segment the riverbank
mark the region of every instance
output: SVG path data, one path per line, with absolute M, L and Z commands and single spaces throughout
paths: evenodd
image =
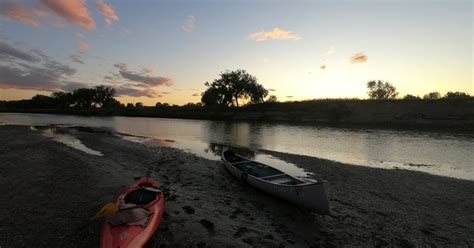
M 296 102 L 281 102 L 254 104 L 238 108 L 216 107 L 204 107 L 194 104 L 190 104 L 182 106 L 159 105 L 154 107 L 138 106 L 133 106 L 110 108 L 40 108 L 26 104 L 14 104 L 14 102 L 0 102 L 0 112 L 40 113 L 97 116 L 114 116 L 149 117 L 209 120 L 244 121 L 252 122 L 283 123 L 310 125 L 377 127 L 385 128 L 389 127 L 402 128 L 434 128 L 450 130 L 474 131 L 474 97 L 462 99 L 447 99 L 427 100 L 423 99 L 405 100 L 370 100 L 348 99 L 332 99 Z
M 474 198 L 474 182 L 430 175 L 413 171 L 376 169 L 345 164 L 304 156 L 266 151 L 273 155 L 293 163 L 327 180 L 328 195 L 331 205 L 331 214 L 326 216 L 312 215 L 305 211 L 241 184 L 228 173 L 219 161 L 211 161 L 173 148 L 150 146 L 126 141 L 110 133 L 84 132 L 73 129 L 69 130 L 70 134 L 76 137 L 88 148 L 101 152 L 103 156 L 91 155 L 64 145 L 24 126 L 0 126 L 0 187 L 3 192 L 0 196 L 0 247 L 42 247 L 61 246 L 94 247 L 98 245 L 100 223 L 86 221 L 105 203 L 113 201 L 113 197 L 124 187 L 128 186 L 138 177 L 143 176 L 150 167 L 157 167 L 153 177 L 161 183 L 166 193 L 166 206 L 163 222 L 148 246 L 175 247 L 312 247 L 369 246 L 472 246 L 474 229 Z

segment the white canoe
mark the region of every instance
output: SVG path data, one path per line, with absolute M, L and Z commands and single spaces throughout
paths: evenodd
M 325 191 L 323 181 L 310 182 L 306 182 L 286 174 L 279 170 L 264 164 L 249 160 L 236 154 L 230 150 L 222 150 L 222 158 L 227 169 L 236 177 L 252 186 L 270 194 L 320 214 L 327 214 L 329 211 L 329 203 Z

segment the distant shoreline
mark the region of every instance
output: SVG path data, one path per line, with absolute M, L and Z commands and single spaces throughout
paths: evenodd
M 95 108 L 88 109 L 80 108 L 49 109 L 45 108 L 0 108 L 0 112 L 58 114 L 89 116 L 116 116 L 189 119 L 206 120 L 239 121 L 274 123 L 282 123 L 310 125 L 320 125 L 340 127 L 398 128 L 407 129 L 427 128 L 469 131 L 474 131 L 474 98 L 467 99 L 414 100 L 324 100 L 300 102 L 268 103 L 256 104 L 238 108 L 187 106 L 130 107 L 105 109 Z

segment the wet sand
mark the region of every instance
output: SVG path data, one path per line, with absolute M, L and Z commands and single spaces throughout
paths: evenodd
M 139 177 L 145 175 L 150 168 L 157 168 L 152 176 L 162 184 L 166 195 L 165 212 L 162 223 L 147 247 L 284 247 L 397 246 L 410 247 L 429 246 L 472 247 L 474 243 L 474 182 L 430 175 L 412 171 L 379 169 L 356 166 L 310 157 L 266 151 L 272 155 L 293 163 L 327 180 L 327 190 L 331 205 L 330 215 L 315 215 L 242 184 L 227 172 L 221 162 L 208 160 L 174 148 L 149 146 L 124 140 L 112 134 L 71 131 L 87 148 L 102 152 L 103 156 L 92 155 L 69 147 L 24 126 L 0 126 L 0 247 L 98 247 L 100 223 L 87 221 L 103 204 L 113 201 L 116 194 Z

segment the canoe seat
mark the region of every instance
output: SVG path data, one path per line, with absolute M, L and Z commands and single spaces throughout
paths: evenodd
M 273 175 L 261 177 L 261 179 L 267 180 L 274 177 L 277 177 L 285 175 L 286 174 L 276 174 L 274 175 Z
M 294 179 L 289 176 L 285 174 L 281 174 L 279 175 L 271 176 L 263 178 L 261 178 L 269 182 L 278 184 L 293 185 L 296 183 Z

